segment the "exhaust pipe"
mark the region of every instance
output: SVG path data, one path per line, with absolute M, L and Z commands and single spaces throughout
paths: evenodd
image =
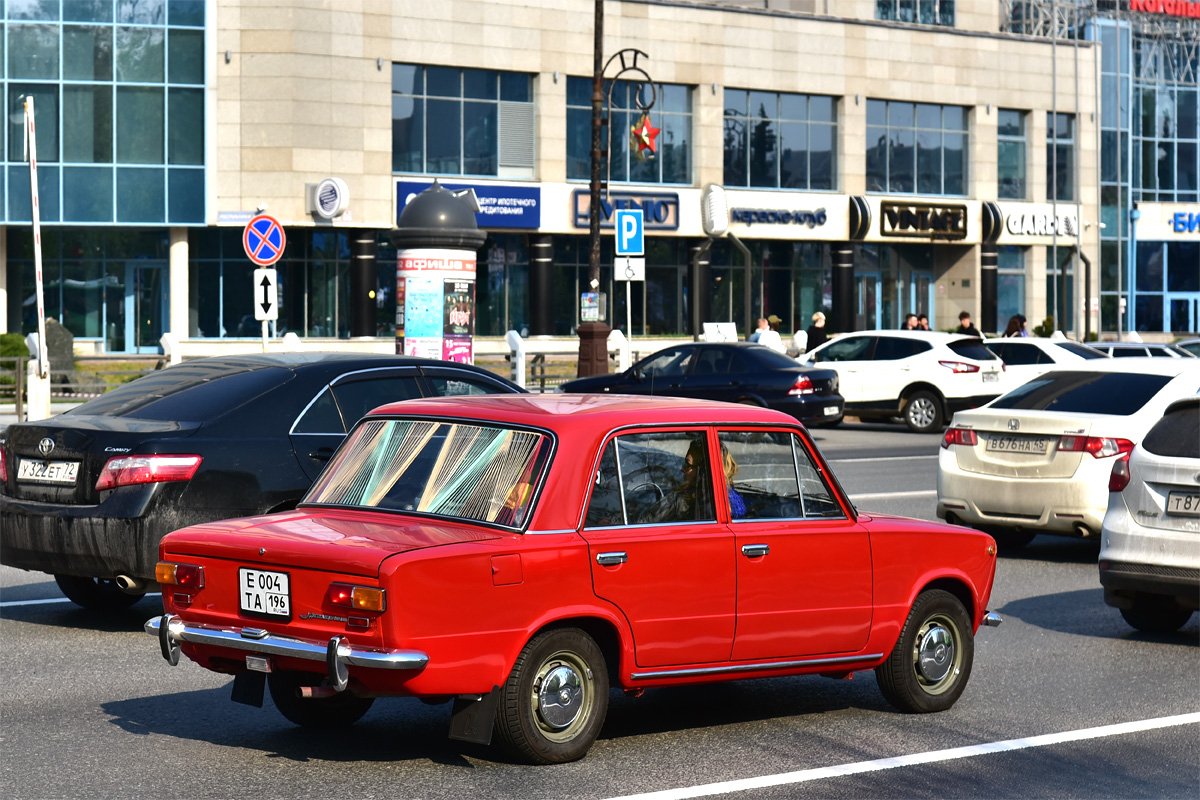
M 1080 523 L 1075 526 L 1075 534 L 1081 538 L 1089 538 L 1093 536 L 1092 531 L 1085 525 Z
M 115 577 L 114 582 L 121 591 L 130 594 L 145 594 L 147 590 L 147 581 L 127 575 L 119 575 Z

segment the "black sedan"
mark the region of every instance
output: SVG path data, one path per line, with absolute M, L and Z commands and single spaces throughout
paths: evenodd
M 723 343 L 687 343 L 665 348 L 641 360 L 625 372 L 579 378 L 559 386 L 561 392 L 665 395 L 752 404 L 783 411 L 810 425 L 833 425 L 843 419 L 844 400 L 838 391 L 838 374 L 831 369 L 800 365 L 794 360 L 763 345 L 741 342 Z
M 149 374 L 51 419 L 11 425 L 0 436 L 0 564 L 53 574 L 63 593 L 76 604 L 93 609 L 120 609 L 134 603 L 154 585 L 159 541 L 167 532 L 197 523 L 291 509 L 297 504 L 356 421 L 375 407 L 398 400 L 443 395 L 522 392 L 515 384 L 474 366 L 402 356 L 334 353 L 288 353 L 205 358 L 189 361 Z

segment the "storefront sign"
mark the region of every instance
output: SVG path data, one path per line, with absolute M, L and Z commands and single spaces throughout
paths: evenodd
M 540 227 L 541 189 L 535 186 L 510 186 L 483 184 L 441 183 L 443 187 L 451 191 L 456 191 L 469 188 L 474 190 L 480 207 L 475 219 L 480 228 L 536 229 Z M 397 203 L 396 212 L 397 220 L 410 199 L 431 186 L 431 182 L 418 182 L 398 181 L 397 186 Z
M 1187 17 L 1200 19 L 1200 2 L 1184 0 L 1130 0 L 1130 11 L 1159 14 L 1178 17 Z
M 967 238 L 967 209 L 965 205 L 948 204 L 902 203 L 883 201 L 880 205 L 880 235 L 884 237 L 899 238 L 950 240 L 960 240 Z
M 755 209 L 735 208 L 730 211 L 731 221 L 749 226 L 756 224 L 793 225 L 804 225 L 810 228 L 825 225 L 828 220 L 828 216 L 825 207 L 810 211 L 802 210 L 770 209 Z
M 643 213 L 645 230 L 677 230 L 679 226 L 679 196 L 675 193 L 606 192 L 602 194 L 600 222 L 602 228 L 613 228 L 616 209 L 641 209 Z M 573 192 L 573 220 L 576 228 L 590 228 L 591 195 L 589 190 L 581 189 Z
M 1172 215 L 1172 230 L 1176 233 L 1193 233 L 1200 232 L 1200 213 L 1177 212 Z
M 1025 213 L 1008 213 L 1005 218 L 1005 227 L 1008 233 L 1017 236 L 1054 236 L 1075 237 L 1079 231 L 1076 214 L 1058 214 L 1039 212 L 1027 212 Z

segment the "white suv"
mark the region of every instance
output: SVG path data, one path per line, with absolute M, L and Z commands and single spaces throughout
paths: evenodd
M 901 418 L 914 432 L 937 432 L 956 410 L 980 406 L 1008 390 L 1003 361 L 987 349 L 983 341 L 973 336 L 924 331 L 865 331 L 840 335 L 805 355 L 805 362 L 827 366 L 837 371 L 846 414 L 867 418 Z
M 1106 604 L 1118 608 L 1126 621 L 1139 631 L 1169 633 L 1185 625 L 1200 605 L 1200 396 L 1193 396 L 1170 403 L 1164 414 L 1132 451 L 1114 464 L 1109 483 L 1109 505 L 1102 524 L 1102 542 L 1099 557 L 1099 575 Z

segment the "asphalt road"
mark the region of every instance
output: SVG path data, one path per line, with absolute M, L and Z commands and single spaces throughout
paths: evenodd
M 655 797 L 814 798 L 902 797 L 971 798 L 1196 798 L 1200 792 L 1200 614 L 1177 635 L 1157 637 L 1136 633 L 1101 601 L 1094 543 L 1039 537 L 1026 550 L 1001 556 L 991 607 L 1006 619 L 1002 627 L 979 631 L 973 676 L 962 699 L 947 713 L 917 716 L 896 713 L 884 700 L 870 671 L 839 681 L 816 677 L 741 681 L 710 686 L 650 691 L 637 699 L 614 695 L 602 735 L 582 762 L 552 767 L 514 766 L 493 749 L 454 743 L 445 738 L 450 709 L 409 700 L 382 700 L 350 731 L 320 736 L 294 727 L 267 702 L 262 710 L 229 702 L 230 680 L 185 662 L 171 669 L 140 625 L 162 609 L 151 596 L 116 617 L 102 617 L 65 602 L 49 577 L 0 567 L 0 795 L 11 798 L 81 797 L 604 798 L 656 792 Z M 912 434 L 897 426 L 848 424 L 815 432 L 822 450 L 861 510 L 934 518 L 937 436 Z

